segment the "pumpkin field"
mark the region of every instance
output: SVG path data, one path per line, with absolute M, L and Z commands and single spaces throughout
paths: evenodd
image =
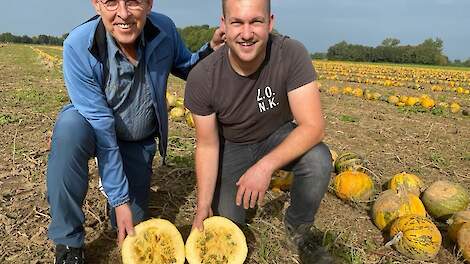
M 459 194 L 469 196 L 470 190 L 470 68 L 466 68 L 318 61 L 313 62 L 319 77 L 323 113 L 326 121 L 326 135 L 323 141 L 337 154 L 352 153 L 360 157 L 362 172 L 372 181 L 370 193 L 357 199 L 339 194 L 335 182 L 336 172 L 332 172 L 331 185 L 323 200 L 315 219 L 315 226 L 320 230 L 319 241 L 334 257 L 337 263 L 464 263 L 464 243 L 470 259 L 470 223 L 460 236 L 469 238 L 458 247 L 454 231 L 448 233 L 449 225 L 447 220 L 435 215 L 433 208 L 438 202 L 427 198 L 420 192 L 439 181 L 446 181 L 461 187 Z M 45 184 L 49 140 L 58 111 L 69 101 L 62 75 L 62 47 L 0 44 L 0 263 L 53 263 L 54 245 L 47 238 L 47 228 L 50 221 Z M 195 204 L 195 178 L 194 169 L 195 131 L 186 120 L 183 109 L 170 118 L 169 146 L 166 166 L 161 164 L 160 156 L 155 157 L 150 200 L 151 217 L 167 219 L 179 229 L 185 241 L 190 233 Z M 299 256 L 288 248 L 282 219 L 289 202 L 289 190 L 284 186 L 273 186 L 267 193 L 264 206 L 250 211 L 248 225 L 242 229 L 248 244 L 247 264 L 301 263 Z M 98 174 L 94 160 L 89 161 L 89 190 L 84 204 L 86 240 L 85 253 L 88 263 L 121 263 L 121 254 L 116 244 L 116 232 L 110 229 L 106 200 L 98 188 Z M 420 204 L 425 198 L 422 216 L 406 216 L 395 222 L 380 222 L 377 216 L 382 207 L 374 202 L 389 188 L 389 182 L 393 176 L 403 172 L 417 176 L 421 182 L 416 193 L 411 194 Z M 388 230 L 396 231 L 413 221 L 418 231 L 429 232 L 429 236 L 441 236 L 441 243 L 434 248 L 436 255 L 425 259 L 400 253 Z M 184 81 L 171 76 L 168 85 L 168 94 L 176 101 L 184 95 Z M 467 202 L 459 211 L 470 210 Z M 470 222 L 468 215 L 465 221 Z

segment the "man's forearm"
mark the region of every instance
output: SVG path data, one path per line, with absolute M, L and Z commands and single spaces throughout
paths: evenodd
M 198 208 L 205 208 L 210 207 L 212 202 L 215 186 L 217 179 L 219 156 L 219 144 L 203 145 L 198 144 L 196 150 L 195 161 L 195 165 L 197 181 L 197 204 Z

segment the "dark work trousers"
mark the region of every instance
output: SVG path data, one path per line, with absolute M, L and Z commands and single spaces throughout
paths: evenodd
M 61 244 L 73 247 L 80 247 L 84 245 L 84 230 L 83 226 L 85 219 L 82 207 L 88 188 L 88 162 L 90 158 L 94 157 L 96 144 L 94 131 L 89 123 L 72 105 L 65 107 L 59 115 L 54 128 L 47 170 L 47 197 L 50 208 L 51 221 L 48 231 L 48 237 L 57 244 Z M 129 195 L 134 224 L 139 223 L 147 217 L 150 183 L 152 172 L 152 163 L 156 150 L 156 144 L 153 136 L 143 140 L 134 142 L 118 141 L 120 152 L 123 162 L 123 166 L 129 185 Z M 115 218 L 114 209 L 110 209 L 111 223 L 115 227 Z
M 215 214 L 224 216 L 240 224 L 245 224 L 245 210 L 243 207 L 243 203 L 239 206 L 236 205 L 236 198 L 237 188 L 236 183 L 243 174 L 254 164 L 282 142 L 296 126 L 294 123 L 290 122 L 282 126 L 276 131 L 263 141 L 252 144 L 238 144 L 225 140 L 221 145 L 221 152 L 219 166 L 219 173 L 214 195 L 212 207 Z M 332 167 L 331 156 L 328 147 L 323 143 L 319 143 L 303 155 L 286 166 L 283 169 L 294 173 L 293 183 L 290 190 L 291 198 L 291 202 L 286 212 L 285 218 L 287 222 L 295 227 L 301 224 L 312 224 L 314 220 L 314 216 L 327 189 L 330 179 L 331 165 Z

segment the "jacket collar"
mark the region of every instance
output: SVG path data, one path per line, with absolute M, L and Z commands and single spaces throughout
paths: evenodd
M 108 57 L 107 52 L 107 43 L 106 30 L 100 16 L 97 15 L 87 21 L 87 22 L 99 19 L 91 44 L 89 48 L 90 53 L 99 61 L 102 63 L 106 62 Z M 150 43 L 162 32 L 158 26 L 153 23 L 150 16 L 148 16 L 143 31 L 144 29 L 145 42 Z

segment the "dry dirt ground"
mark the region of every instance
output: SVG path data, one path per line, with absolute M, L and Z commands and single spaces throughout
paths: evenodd
M 53 263 L 53 244 L 45 237 L 50 220 L 46 198 L 45 175 L 48 151 L 46 142 L 59 109 L 68 101 L 59 65 L 52 66 L 39 57 L 36 51 L 27 46 L 0 44 L 0 263 Z M 460 114 L 443 113 L 438 115 L 396 107 L 381 101 L 370 101 L 348 96 L 329 96 L 322 92 L 322 103 L 327 124 L 325 143 L 338 152 L 355 151 L 368 159 L 367 167 L 375 182 L 378 190 L 396 173 L 404 171 L 415 173 L 423 179 L 427 185 L 437 180 L 444 179 L 460 183 L 470 191 L 470 119 Z M 324 233 L 322 242 L 336 258 L 338 263 L 420 263 L 408 260 L 392 249 L 383 247 L 388 238 L 372 224 L 369 212 L 370 204 L 352 204 L 343 202 L 330 192 L 324 198 L 314 223 Z M 188 234 L 193 214 L 195 194 L 195 181 L 193 169 L 194 131 L 182 122 L 171 122 L 168 166 L 159 166 L 159 158 L 155 159 L 150 208 L 152 216 L 165 218 L 176 224 L 185 238 Z M 269 191 L 267 205 L 253 212 L 249 225 L 244 229 L 249 246 L 248 263 L 299 263 L 298 256 L 289 250 L 285 242 L 282 216 L 289 200 L 288 193 L 279 194 Z M 86 256 L 89 263 L 120 263 L 120 255 L 115 243 L 115 234 L 109 227 L 106 211 L 106 201 L 97 188 L 97 171 L 94 163 L 90 162 L 90 186 L 83 209 L 86 216 Z M 444 243 L 434 263 L 462 263 L 453 244 L 445 238 L 445 224 L 437 223 L 444 235 Z M 368 87 L 385 94 L 393 89 L 400 94 L 413 94 L 408 88 Z M 182 96 L 183 83 L 172 79 L 168 88 Z M 449 98 L 454 97 L 464 105 L 470 106 L 470 95 L 447 94 Z M 38 47 L 51 55 L 60 58 L 60 48 Z M 343 84 L 323 81 L 323 87 Z

